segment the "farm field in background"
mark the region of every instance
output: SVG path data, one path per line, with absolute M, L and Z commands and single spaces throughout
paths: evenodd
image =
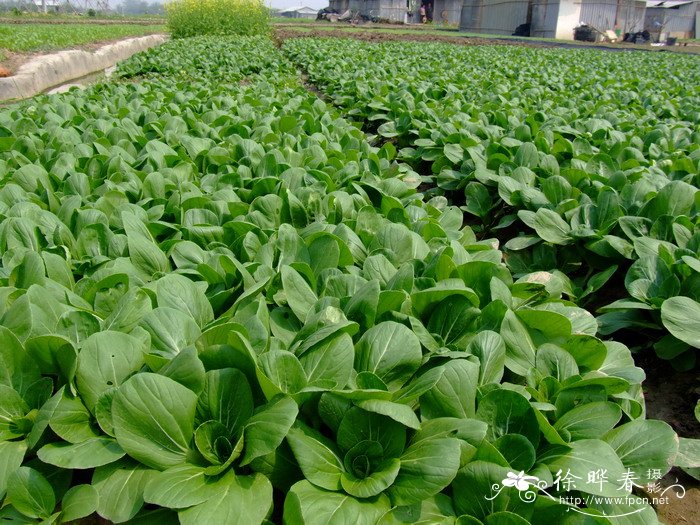
M 0 76 L 7 76 L 13 73 L 24 63 L 36 55 L 65 49 L 84 48 L 93 49 L 104 43 L 130 37 L 134 37 L 167 32 L 163 21 L 151 20 L 144 23 L 127 20 L 115 24 L 113 19 L 88 21 L 71 16 L 61 17 L 53 16 L 49 18 L 29 19 L 20 17 L 0 19 Z
M 70 13 L 49 13 L 45 14 L 38 12 L 25 12 L 21 14 L 16 14 L 11 11 L 0 12 L 0 23 L 25 24 L 39 23 L 46 24 L 77 24 L 100 25 L 114 24 L 165 25 L 166 19 L 163 15 L 147 14 L 132 14 L 103 13 L 97 12 L 94 17 L 86 14 Z
M 509 45 L 457 46 L 440 42 L 385 42 L 324 38 L 282 30 L 276 36 L 179 38 L 120 63 L 114 80 L 60 95 L 42 96 L 0 109 L 0 490 L 2 520 L 66 522 L 96 515 L 113 523 L 235 523 L 324 524 L 333 515 L 353 524 L 538 525 L 655 525 L 697 518 L 700 406 L 691 390 L 661 421 L 649 418 L 644 395 L 645 376 L 660 371 L 677 385 L 696 390 L 700 325 L 700 74 L 697 56 L 665 53 L 616 53 Z M 662 490 L 677 504 L 684 488 L 685 508 L 657 502 Z
M 493 35 L 460 31 L 454 26 L 439 24 L 416 24 L 407 26 L 369 22 L 356 25 L 341 23 L 318 22 L 313 20 L 274 18 L 274 25 L 276 32 L 291 36 L 295 33 L 301 33 L 307 36 L 326 37 L 326 36 L 356 38 L 377 42 L 388 39 L 397 40 L 402 36 L 407 40 L 417 39 L 428 40 L 427 36 L 438 37 L 437 41 L 447 42 L 468 41 L 476 43 L 516 43 L 521 45 L 538 47 L 592 48 L 614 50 L 643 50 L 650 52 L 700 54 L 700 42 L 696 40 L 683 41 L 681 45 L 654 47 L 643 44 L 592 42 L 546 38 L 503 35 Z
M 107 41 L 162 32 L 166 29 L 163 25 L 115 24 L 104 25 L 100 24 L 50 24 L 38 23 L 36 24 L 0 24 L 0 49 L 8 50 L 14 52 L 28 52 L 45 51 L 69 48 L 102 41 Z

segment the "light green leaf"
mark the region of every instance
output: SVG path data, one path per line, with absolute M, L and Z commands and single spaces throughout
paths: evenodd
M 156 294 L 159 307 L 167 307 L 175 309 L 188 314 L 198 325 L 201 328 L 214 319 L 212 307 L 204 292 L 206 291 L 206 283 L 200 282 L 196 283 L 181 275 L 172 273 L 174 274 L 167 274 L 157 281 L 156 286 Z
M 136 338 L 120 332 L 104 331 L 92 335 L 83 342 L 78 359 L 78 366 L 76 376 L 76 383 L 82 398 L 88 409 L 94 412 L 95 406 L 100 395 L 111 388 L 120 386 L 127 378 L 138 371 L 144 364 L 143 353 L 141 343 Z
M 402 424 L 409 428 L 416 429 L 420 429 L 421 424 L 420 421 L 411 407 L 407 405 L 383 399 L 363 399 L 356 401 L 356 405 L 366 411 L 386 416 L 397 422 Z
M 205 369 L 203 363 L 199 358 L 197 350 L 193 347 L 189 346 L 180 351 L 177 355 L 164 365 L 158 369 L 158 374 L 171 378 L 199 395 L 205 387 Z
M 536 360 L 535 355 L 535 346 L 530 335 L 525 326 L 511 310 L 506 311 L 501 325 L 500 334 L 506 344 L 506 352 L 505 365 L 508 369 L 517 374 L 522 376 L 526 376 L 530 368 L 535 367 Z
M 593 402 L 580 405 L 570 410 L 557 420 L 553 427 L 558 431 L 564 431 L 570 435 L 571 440 L 599 438 L 614 427 L 619 421 L 622 415 L 622 411 L 618 405 L 614 403 L 605 401 L 606 402 Z
M 9 440 L 21 437 L 26 432 L 17 427 L 17 422 L 29 412 L 29 408 L 26 403 L 19 394 L 14 389 L 0 384 L 0 440 Z
M 502 379 L 505 367 L 506 353 L 506 346 L 502 337 L 497 333 L 489 330 L 485 330 L 477 334 L 470 342 L 467 348 L 467 352 L 473 354 L 478 358 L 480 363 L 479 372 L 479 384 L 498 383 Z
M 401 468 L 396 479 L 388 491 L 393 503 L 397 505 L 410 505 L 421 501 L 436 494 L 449 485 L 455 477 L 460 466 L 460 445 L 457 439 L 450 438 L 446 439 L 430 439 L 422 440 L 409 447 L 401 456 Z
M 122 296 L 119 301 L 102 323 L 102 330 L 106 331 L 110 330 L 120 332 L 128 333 L 136 327 L 144 316 L 152 310 L 151 300 L 147 293 L 141 289 L 132 289 Z
M 21 394 L 23 394 L 29 386 L 41 378 L 41 373 L 36 363 L 25 351 L 21 343 L 15 335 L 6 327 L 0 325 L 0 384 L 13 388 Z
M 474 418 L 476 394 L 479 381 L 479 365 L 467 359 L 454 359 L 441 366 L 444 370 L 442 376 L 432 389 L 422 396 L 420 405 L 422 417 L 429 419 L 440 417 Z
M 342 389 L 347 385 L 352 372 L 355 353 L 352 339 L 346 332 L 334 337 L 328 338 L 302 355 L 299 360 L 306 374 L 308 385 L 336 389 Z
M 170 268 L 169 262 L 166 256 L 154 241 L 144 224 L 132 213 L 122 213 L 122 219 L 127 238 L 130 259 L 136 267 L 143 271 L 146 275 L 151 276 L 159 272 L 168 272 Z
M 287 440 L 293 452 L 298 464 L 306 479 L 320 487 L 336 491 L 341 489 L 341 475 L 344 471 L 342 462 L 332 443 L 310 429 L 298 425 L 288 430 Z
M 305 322 L 308 316 L 313 310 L 313 308 L 317 301 L 317 296 L 300 274 L 296 270 L 289 266 L 283 266 L 281 270 L 282 285 L 287 299 L 287 303 L 295 315 L 300 321 Z
M 612 446 L 625 467 L 635 473 L 639 479 L 638 484 L 652 482 L 655 478 L 647 476 L 650 471 L 659 470 L 664 475 L 672 467 L 678 451 L 678 436 L 668 424 L 662 421 L 638 419 L 627 423 L 607 432 L 602 439 Z
M 244 467 L 256 458 L 266 455 L 274 451 L 282 442 L 287 435 L 298 414 L 298 407 L 292 398 L 280 396 L 275 398 L 265 405 L 257 409 L 254 415 L 247 420 L 243 429 L 244 439 L 244 451 L 240 464 Z
M 66 492 L 62 500 L 61 511 L 61 519 L 64 521 L 71 521 L 86 517 L 96 511 L 99 497 L 96 489 L 91 485 L 82 484 L 74 486 Z
M 224 523 L 234 525 L 260 525 L 267 516 L 272 506 L 272 486 L 267 478 L 260 474 L 249 476 L 237 476 L 230 470 L 217 484 L 217 493 L 204 502 L 179 512 L 179 518 L 181 525 L 200 525 L 204 523 Z
M 344 413 L 337 432 L 337 442 L 340 448 L 346 451 L 352 448 L 360 442 L 368 441 L 375 441 L 382 445 L 385 457 L 399 457 L 403 451 L 406 440 L 406 430 L 403 425 L 392 420 L 385 416 L 363 410 L 357 407 L 352 407 Z
M 355 367 L 357 371 L 368 371 L 374 373 L 381 378 L 390 390 L 400 388 L 407 380 L 420 367 L 422 355 L 420 343 L 416 335 L 403 325 L 392 321 L 386 321 L 376 325 L 363 334 L 356 346 Z
M 44 476 L 37 471 L 28 467 L 24 466 L 20 467 L 9 476 L 7 484 L 7 495 L 6 502 L 12 505 L 23 514 L 30 517 L 46 519 L 52 514 L 56 504 L 55 495 L 51 486 Z
M 200 395 L 197 404 L 197 419 L 202 422 L 212 420 L 220 422 L 230 431 L 231 435 L 237 435 L 253 412 L 253 395 L 246 376 L 239 369 L 229 368 L 207 371 L 204 389 Z
M 684 468 L 700 469 L 700 439 L 679 438 L 678 454 L 674 461 L 674 465 Z
M 535 412 L 526 398 L 514 391 L 499 388 L 489 392 L 479 401 L 476 413 L 476 418 L 488 424 L 487 438 L 493 441 L 506 434 L 513 433 L 521 434 L 528 438 L 535 448 L 539 445 L 540 433 L 539 426 Z
M 585 439 L 572 442 L 568 447 L 558 446 L 552 446 L 539 454 L 538 462 L 545 464 L 555 477 L 558 473 L 562 478 L 569 473 L 576 489 L 589 494 L 612 497 L 629 494 L 629 486 L 624 486 L 626 470 L 614 449 L 607 443 L 598 439 Z M 604 469 L 607 481 L 599 483 L 588 476 L 588 472 L 595 472 Z
M 24 441 L 6 441 L 0 443 L 0 498 L 4 497 L 7 487 L 7 482 L 10 476 L 21 466 L 28 447 Z
M 379 519 L 392 508 L 388 497 L 383 494 L 373 498 L 363 499 L 358 499 L 345 494 L 323 490 L 314 486 L 307 481 L 303 480 L 295 484 L 286 496 L 284 507 L 284 522 L 297 525 L 376 525 Z
M 278 393 L 293 394 L 297 393 L 305 387 L 307 383 L 307 379 L 303 368 L 296 356 L 292 352 L 281 350 L 271 350 L 261 355 L 259 359 L 260 366 L 265 377 L 275 386 L 265 389 L 266 385 L 261 384 L 266 396 L 271 397 Z M 262 377 L 259 381 L 263 382 Z
M 50 443 L 38 450 L 37 455 L 44 462 L 64 469 L 85 469 L 99 467 L 119 460 L 125 453 L 116 441 L 110 438 L 99 437 L 86 440 L 76 444 L 62 443 Z
M 150 334 L 153 353 L 169 359 L 173 357 L 186 347 L 193 345 L 200 336 L 201 332 L 195 321 L 187 314 L 171 308 L 159 307 L 146 314 L 139 324 L 143 328 Z
M 143 465 L 124 459 L 106 466 L 97 468 L 93 474 L 92 483 L 99 495 L 97 510 L 99 515 L 115 523 L 122 523 L 131 519 L 137 514 L 143 505 L 143 491 L 146 484 L 152 477 L 156 475 L 157 471 L 149 469 Z
M 92 424 L 91 415 L 79 397 L 69 397 L 64 390 L 57 405 L 50 416 L 49 426 L 58 436 L 71 443 L 78 443 L 92 438 L 99 437 L 99 434 Z
M 119 388 L 113 400 L 113 420 L 116 437 L 119 444 L 130 456 L 151 467 L 161 470 L 184 462 L 194 430 L 193 426 L 197 397 L 194 393 L 178 383 L 166 377 L 149 373 L 143 373 L 132 377 Z
M 222 479 L 205 475 L 205 468 L 189 465 L 179 465 L 153 475 L 145 485 L 143 491 L 143 498 L 145 502 L 168 508 L 182 509 L 202 503 L 217 495 L 222 489 Z
M 669 331 L 674 336 L 684 342 L 696 348 L 700 348 L 700 303 L 697 302 L 687 297 L 679 296 L 672 297 L 664 301 L 661 306 L 661 317 L 663 324 Z
M 392 484 L 398 474 L 401 464 L 399 458 L 392 458 L 382 461 L 381 458 L 381 449 L 380 447 L 378 457 L 372 458 L 373 461 L 380 462 L 371 472 L 361 472 L 353 473 L 349 468 L 352 464 L 352 460 L 361 454 L 365 454 L 365 458 L 369 456 L 367 449 L 363 444 L 359 444 L 346 454 L 345 461 L 348 471 L 343 473 L 341 477 L 341 483 L 345 492 L 355 497 L 362 498 L 366 498 L 376 496 L 380 494 Z M 355 452 L 354 448 L 361 448 L 363 450 Z M 379 445 L 375 442 L 366 442 L 377 446 Z M 366 462 L 362 461 L 359 463 L 364 467 Z

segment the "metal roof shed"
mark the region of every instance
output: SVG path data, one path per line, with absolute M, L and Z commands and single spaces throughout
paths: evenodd
M 434 6 L 433 19 L 435 23 L 460 24 L 460 19 L 462 7 L 462 0 L 434 0 Z
M 363 16 L 372 19 L 376 19 L 398 23 L 404 22 L 409 23 L 420 23 L 419 11 L 421 4 L 421 0 L 329 0 L 329 7 L 342 14 L 347 10 L 358 12 Z M 433 0 L 433 21 L 436 23 L 459 24 L 463 0 Z
M 291 18 L 304 18 L 315 19 L 317 15 L 318 10 L 305 6 L 296 6 L 284 9 L 278 12 L 279 16 Z
M 581 23 L 585 23 L 601 31 L 619 29 L 621 36 L 628 32 L 632 33 L 640 31 L 644 29 L 644 21 L 646 6 L 646 0 L 582 0 L 580 19 Z
M 464 0 L 461 16 L 460 31 L 500 35 L 511 35 L 521 24 L 530 24 L 530 35 L 539 37 L 565 39 L 572 40 L 574 29 L 580 22 L 581 0 Z
M 511 35 L 520 24 L 530 24 L 530 36 L 572 40 L 574 36 L 574 29 L 583 22 L 601 31 L 619 28 L 621 33 L 641 30 L 644 24 L 645 0 L 464 0 L 461 17 L 460 30 L 470 32 Z
M 499 35 L 511 35 L 519 25 L 526 23 L 528 18 L 528 0 L 464 0 L 461 13 L 460 31 Z
M 646 2 L 645 28 L 654 35 L 658 35 L 661 33 L 668 33 L 670 37 L 685 38 L 698 38 L 695 31 L 696 14 L 700 5 L 699 1 L 685 0 L 651 0 Z
M 398 22 L 403 22 L 407 21 L 408 4 L 406 0 L 329 0 L 329 7 L 342 14 L 347 10 L 358 12 L 363 16 L 372 19 L 379 19 L 383 21 Z

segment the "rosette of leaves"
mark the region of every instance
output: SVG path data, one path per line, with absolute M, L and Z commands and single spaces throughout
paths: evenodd
M 198 395 L 172 380 L 155 374 L 140 374 L 120 387 L 114 397 L 113 416 L 117 440 L 131 457 L 161 472 L 153 473 L 143 489 L 143 500 L 165 508 L 178 509 L 180 523 L 199 523 L 203 520 L 231 519 L 243 523 L 261 523 L 272 509 L 272 487 L 268 479 L 251 468 L 252 461 L 271 453 L 279 446 L 296 416 L 296 404 L 289 398 L 279 397 L 255 409 L 252 390 L 244 374 L 233 367 L 207 371 L 202 392 Z
M 479 422 L 446 418 L 434 421 L 421 430 L 415 431 L 388 417 L 352 406 L 328 393 L 321 400 L 319 407 L 320 416 L 327 425 L 323 427 L 328 436 L 298 422 L 289 432 L 287 438 L 298 464 L 306 479 L 292 486 L 286 499 L 284 514 L 287 523 L 321 523 L 322 515 L 328 505 L 337 505 L 338 509 L 347 519 L 362 523 L 375 523 L 395 507 L 420 509 L 423 500 L 430 500 L 451 483 L 461 465 L 462 445 L 467 445 L 467 441 L 478 442 L 485 434 L 485 425 Z

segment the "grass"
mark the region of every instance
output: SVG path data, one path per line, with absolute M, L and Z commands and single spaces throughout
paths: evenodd
M 43 51 L 68 48 L 95 42 L 104 41 L 156 33 L 165 31 L 165 27 L 161 25 L 144 25 L 122 24 L 100 25 L 76 24 L 0 24 L 0 51 L 7 50 L 14 52 L 20 52 Z
M 279 16 L 274 16 L 274 12 L 270 20 L 272 24 L 287 24 L 291 23 L 296 24 L 308 24 L 316 22 L 316 19 L 294 18 L 285 17 Z
M 0 12 L 0 21 L 3 23 L 23 24 L 40 23 L 50 24 L 71 23 L 100 24 L 110 23 L 125 24 L 156 24 L 165 23 L 165 16 L 156 14 L 141 14 L 97 13 L 95 17 L 89 17 L 83 14 L 73 13 L 54 13 L 28 12 L 18 15 L 10 11 Z

